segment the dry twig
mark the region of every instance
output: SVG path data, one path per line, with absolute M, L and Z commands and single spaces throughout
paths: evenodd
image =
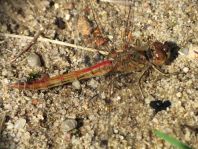
M 98 52 L 104 55 L 108 55 L 108 52 L 95 49 L 91 48 L 84 47 L 77 45 L 65 42 L 54 40 L 49 39 L 40 37 L 36 40 L 42 42 L 48 42 L 54 44 L 62 45 L 65 46 L 79 49 L 93 52 L 99 51 Z M 9 38 L 16 38 L 29 40 L 33 40 L 35 38 L 33 37 L 21 35 L 10 34 L 4 33 L 0 33 L 0 36 L 3 36 Z

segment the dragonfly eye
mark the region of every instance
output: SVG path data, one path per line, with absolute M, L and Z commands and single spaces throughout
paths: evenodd
M 163 43 L 157 41 L 155 42 L 151 45 L 152 53 L 152 60 L 151 60 L 153 64 L 158 65 L 162 65 L 166 62 L 167 58 L 167 51 L 164 49 L 166 49 Z

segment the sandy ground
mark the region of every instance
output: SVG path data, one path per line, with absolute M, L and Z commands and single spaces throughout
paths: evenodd
M 194 51 L 198 49 L 198 5 L 196 0 L 187 0 L 183 1 L 177 0 L 148 1 L 145 0 L 133 2 L 130 16 L 128 20 L 129 24 L 128 30 L 132 32 L 132 39 L 131 44 L 140 41 L 143 46 L 146 43 L 158 40 L 162 42 L 169 41 L 174 42 L 180 49 L 180 53 L 170 65 L 164 65 L 161 69 L 171 74 L 169 76 L 164 76 L 155 71 L 151 70 L 142 80 L 143 92 L 146 98 L 142 100 L 137 85 L 138 72 L 128 75 L 113 75 L 94 78 L 76 83 L 65 85 L 42 91 L 30 91 L 14 89 L 8 89 L 7 84 L 11 82 L 24 81 L 34 75 L 48 74 L 54 76 L 87 67 L 106 57 L 96 52 L 91 52 L 75 48 L 71 48 L 47 42 L 38 42 L 32 46 L 31 50 L 24 54 L 13 63 L 10 61 L 31 41 L 24 38 L 17 38 L 7 37 L 1 34 L 0 39 L 0 113 L 6 113 L 0 141 L 0 148 L 21 148 L 55 148 L 59 149 L 70 148 L 129 148 L 137 149 L 148 148 L 173 148 L 170 144 L 159 139 L 152 132 L 155 128 L 177 138 L 194 148 L 198 148 L 198 104 L 197 100 L 198 94 L 198 58 Z M 110 49 L 119 49 L 123 44 L 122 34 L 126 26 L 128 6 L 113 4 L 103 2 L 90 4 L 86 1 L 76 0 L 71 1 L 57 0 L 56 2 L 45 0 L 40 1 L 36 0 L 30 1 L 26 0 L 22 1 L 18 0 L 14 1 L 0 1 L 0 32 L 15 35 L 19 35 L 34 36 L 37 31 L 44 27 L 41 37 L 62 41 L 86 47 L 91 47 L 97 49 L 108 49 L 105 47 L 98 47 L 92 44 L 93 36 L 90 36 L 90 40 L 85 40 L 81 34 L 84 28 L 78 28 L 77 21 L 79 17 L 86 16 L 91 23 L 91 26 L 85 26 L 85 30 L 89 33 L 89 29 L 96 25 L 95 20 L 103 30 L 103 34 L 113 41 L 109 44 Z M 154 109 L 150 106 L 150 103 L 157 100 L 171 103 L 167 108 L 156 113 Z M 67 119 L 76 120 L 77 125 L 73 124 L 75 128 L 69 131 L 67 125 Z M 42 61 L 42 63 L 30 61 L 32 53 L 36 53 Z M 93 17 L 93 9 L 97 17 Z

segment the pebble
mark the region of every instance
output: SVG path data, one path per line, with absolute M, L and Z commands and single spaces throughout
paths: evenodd
M 188 55 L 189 53 L 189 49 L 188 48 L 184 48 L 179 51 L 180 53 L 180 54 L 184 55 Z
M 120 95 L 119 97 L 118 95 L 116 98 L 116 101 L 120 101 L 121 99 Z
M 90 23 L 86 17 L 81 16 L 81 17 L 78 18 L 77 26 L 80 34 L 84 35 L 82 36 L 86 36 L 90 35 L 92 28 Z
M 27 59 L 29 66 L 34 67 L 40 67 L 41 66 L 41 62 L 40 58 L 37 54 L 33 53 L 31 53 L 28 57 Z
M 7 129 L 9 130 L 13 129 L 13 124 L 11 123 L 7 123 Z
M 54 6 L 55 9 L 59 9 L 59 4 L 57 3 L 55 3 Z
M 67 132 L 76 128 L 77 126 L 77 121 L 73 119 L 68 119 L 64 121 L 63 120 L 63 124 L 62 122 L 61 128 L 63 132 Z
M 103 91 L 101 94 L 101 99 L 105 99 L 106 97 L 105 93 Z
M 118 130 L 116 129 L 114 129 L 114 133 L 117 134 L 118 132 Z
M 68 21 L 69 21 L 71 16 L 69 13 L 67 15 L 66 13 L 65 20 Z
M 176 93 L 176 95 L 178 98 L 182 97 L 182 93 L 181 92 L 177 92 L 179 93 Z
M 16 122 L 14 126 L 15 129 L 19 129 L 24 128 L 25 124 L 26 124 L 26 120 L 22 118 L 19 118 Z
M 120 135 L 119 138 L 122 140 L 124 140 L 124 136 Z
M 189 68 L 188 67 L 184 67 L 183 70 L 184 73 L 188 73 L 189 72 Z
M 79 81 L 80 80 L 74 80 L 72 83 L 72 85 L 75 89 L 80 90 L 81 89 L 81 85 Z
M 88 84 L 88 85 L 94 89 L 97 88 L 98 84 L 98 82 L 93 79 L 91 79 Z

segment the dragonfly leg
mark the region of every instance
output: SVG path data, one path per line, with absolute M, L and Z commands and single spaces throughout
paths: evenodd
M 158 68 L 156 66 L 152 65 L 153 69 L 159 73 L 163 75 L 169 75 L 169 74 L 164 72 Z
M 151 64 L 152 68 L 159 73 L 165 76 L 167 76 L 172 75 L 170 73 L 166 73 L 161 70 L 158 68 L 153 64 Z
M 138 87 L 140 91 L 142 97 L 144 100 L 145 97 L 143 93 L 141 85 L 141 81 L 143 77 L 150 67 L 150 64 L 149 66 L 145 68 L 142 72 L 142 73 L 139 78 L 138 81 Z

